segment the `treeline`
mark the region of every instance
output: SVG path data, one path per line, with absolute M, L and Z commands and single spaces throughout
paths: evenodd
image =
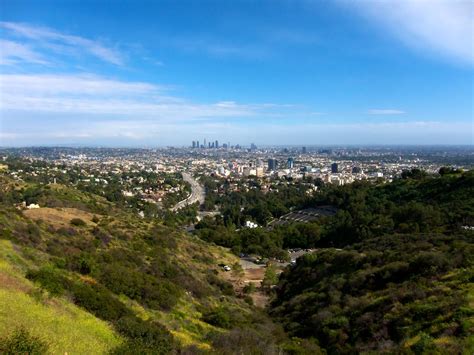
M 196 225 L 196 229 L 195 233 L 203 240 L 222 246 L 230 248 L 237 255 L 242 253 L 249 254 L 255 254 L 266 257 L 273 257 L 282 260 L 288 260 L 287 248 L 312 248 L 318 245 L 320 239 L 324 232 L 324 229 L 320 223 L 298 224 L 293 224 L 283 225 L 272 229 L 260 228 L 242 228 L 236 231 L 235 227 L 226 227 L 221 218 L 212 219 L 207 217 Z
M 300 199 L 301 207 L 312 207 L 324 205 L 331 205 L 338 208 L 337 215 L 330 217 L 322 217 L 318 220 L 307 224 L 293 223 L 273 228 L 264 228 L 248 229 L 229 222 L 230 215 L 224 210 L 224 216 L 218 216 L 213 219 L 207 218 L 196 225 L 197 235 L 207 241 L 231 248 L 236 253 L 255 253 L 263 256 L 283 258 L 286 248 L 342 247 L 370 238 L 393 233 L 413 233 L 446 232 L 459 229 L 461 225 L 474 224 L 474 172 L 463 173 L 458 171 L 445 169 L 442 175 L 437 177 L 427 176 L 424 172 L 415 170 L 407 172 L 404 177 L 389 184 L 378 184 L 370 182 L 358 182 L 342 186 L 325 185 L 311 200 L 306 197 Z M 239 209 L 243 209 L 237 222 L 253 216 L 249 214 L 266 204 L 271 205 L 275 197 L 270 194 L 260 195 L 259 205 L 251 205 L 250 209 L 242 206 L 248 206 L 247 196 L 257 196 L 258 190 L 242 194 L 241 199 L 235 201 L 231 208 L 237 214 Z M 279 195 L 278 204 L 295 204 L 295 199 L 285 200 L 285 196 Z
M 233 226 L 240 227 L 248 220 L 256 222 L 260 225 L 266 226 L 268 222 L 289 212 L 291 208 L 302 206 L 308 201 L 308 196 L 307 192 L 309 185 L 314 180 L 308 179 L 301 181 L 293 181 L 291 178 L 286 181 L 281 181 L 278 185 L 272 186 L 266 191 L 262 191 L 262 182 L 257 179 L 250 179 L 244 182 L 238 182 L 237 191 L 232 190 L 230 181 L 226 179 L 215 179 L 211 177 L 202 176 L 201 180 L 206 190 L 206 198 L 204 206 L 207 210 L 214 210 L 217 205 L 223 217 L 223 223 L 227 226 Z

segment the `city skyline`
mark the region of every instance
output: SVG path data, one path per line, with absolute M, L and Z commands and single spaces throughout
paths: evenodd
M 378 145 L 421 144 L 472 145 L 474 133 L 473 116 L 473 3 L 469 1 L 407 1 L 395 3 L 364 1 L 356 3 L 339 0 L 333 2 L 283 1 L 264 1 L 256 3 L 216 1 L 190 2 L 142 2 L 116 1 L 112 6 L 104 2 L 4 1 L 0 17 L 0 146 L 66 145 L 144 147 L 187 146 L 198 137 L 206 136 L 211 142 L 236 142 L 246 147 L 255 142 L 259 146 Z

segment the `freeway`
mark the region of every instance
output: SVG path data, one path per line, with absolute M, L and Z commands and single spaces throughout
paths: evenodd
M 188 182 L 191 186 L 191 193 L 186 199 L 179 202 L 172 208 L 172 211 L 176 211 L 186 206 L 194 203 L 199 202 L 199 204 L 203 204 L 205 200 L 205 193 L 204 189 L 197 180 L 195 180 L 191 174 L 184 172 L 182 174 L 184 181 Z

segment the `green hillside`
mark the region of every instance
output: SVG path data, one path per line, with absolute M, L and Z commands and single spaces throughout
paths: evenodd
M 92 194 L 84 193 L 62 185 L 46 186 L 14 183 L 3 178 L 0 211 L 0 266 L 0 336 L 5 347 L 15 332 L 26 330 L 29 335 L 47 343 L 49 353 L 88 353 L 92 348 L 94 353 L 171 353 L 181 351 L 221 353 L 247 347 L 255 349 L 256 353 L 276 353 L 289 346 L 301 347 L 289 340 L 278 325 L 273 324 L 269 317 L 234 294 L 233 286 L 222 278 L 223 271 L 218 265 L 223 263 L 232 265 L 238 259 L 223 248 L 212 246 L 196 238 L 166 227 L 156 220 L 144 219 L 128 210 L 122 209 Z M 39 203 L 41 208 L 21 211 L 13 206 L 26 199 L 31 203 Z
M 266 287 L 272 301 L 267 311 L 254 307 L 249 297 L 236 294 L 220 265 L 234 265 L 239 259 L 228 250 L 165 225 L 163 219 L 140 217 L 135 209 L 111 202 L 102 197 L 67 186 L 16 182 L 4 176 L 0 180 L 0 351 L 40 353 L 157 354 L 163 353 L 216 354 L 418 353 L 472 353 L 474 345 L 473 231 L 466 227 L 474 225 L 474 173 L 451 172 L 433 178 L 413 172 L 389 184 L 356 183 L 343 187 L 326 186 L 306 204 L 310 206 L 330 204 L 338 208 L 337 214 L 306 224 L 289 224 L 280 228 L 238 231 L 244 245 L 273 254 L 271 246 L 281 255 L 287 247 L 317 248 L 316 252 L 308 254 L 284 270 L 275 288 Z M 39 204 L 40 208 L 24 209 L 23 202 Z
M 2 337 L 9 337 L 17 329 L 27 329 L 32 335 L 48 341 L 51 353 L 60 353 L 83 354 L 88 352 L 91 347 L 102 353 L 109 351 L 123 342 L 123 338 L 113 330 L 110 325 L 78 307 L 67 300 L 59 298 L 54 299 L 46 297 L 33 283 L 24 277 L 25 273 L 30 263 L 21 257 L 14 244 L 6 240 L 0 240 L 0 326 Z
M 449 174 L 436 178 L 414 175 L 387 185 L 355 184 L 347 187 L 326 189 L 318 198 L 322 203 L 331 203 L 341 208 L 335 218 L 321 225 L 326 230 L 318 243 L 323 248 L 298 260 L 295 266 L 287 269 L 281 276 L 271 307 L 271 314 L 283 324 L 290 335 L 317 339 L 321 347 L 332 353 L 347 353 L 360 352 L 468 354 L 474 352 L 474 232 L 466 227 L 472 227 L 474 219 L 474 176 L 472 172 Z

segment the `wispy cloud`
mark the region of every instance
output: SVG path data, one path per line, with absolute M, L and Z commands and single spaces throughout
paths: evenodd
M 220 118 L 262 116 L 270 114 L 274 111 L 291 108 L 287 105 L 280 105 L 264 103 L 260 104 L 240 104 L 233 101 L 223 101 L 212 103 L 195 103 L 177 96 L 169 95 L 169 87 L 139 82 L 129 82 L 107 79 L 102 77 L 90 75 L 42 75 L 34 74 L 26 75 L 4 74 L 0 76 L 0 90 L 2 94 L 0 108 L 5 111 L 25 111 L 33 114 L 42 112 L 80 114 L 98 114 L 124 118 L 137 117 L 158 120 L 190 120 L 206 118 Z
M 396 115 L 405 114 L 406 112 L 402 110 L 394 109 L 370 109 L 369 111 L 368 109 L 368 114 L 375 115 Z
M 0 22 L 0 27 L 13 36 L 30 41 L 26 44 L 18 45 L 15 47 L 10 44 L 10 57 L 22 59 L 26 61 L 39 63 L 37 59 L 30 55 L 24 55 L 20 56 L 22 52 L 21 46 L 26 47 L 28 45 L 31 52 L 33 47 L 43 50 L 51 50 L 56 53 L 69 55 L 74 54 L 85 54 L 93 56 L 103 61 L 116 65 L 123 65 L 124 61 L 123 55 L 116 50 L 108 47 L 97 41 L 74 35 L 64 34 L 49 28 L 43 27 L 39 27 L 21 23 L 5 22 Z
M 0 65 L 12 65 L 23 62 L 27 62 L 31 63 L 44 65 L 49 64 L 47 60 L 39 53 L 33 50 L 30 46 L 19 43 L 13 41 L 0 39 Z
M 470 0 L 414 0 L 392 1 L 364 1 L 350 2 L 346 0 L 340 1 L 349 6 L 354 6 L 373 21 L 387 29 L 395 36 L 408 45 L 424 52 L 428 51 L 460 62 L 474 64 L 474 3 Z
M 263 59 L 268 57 L 272 54 L 271 50 L 267 44 L 263 43 L 256 44 L 255 42 L 243 42 L 233 41 L 227 38 L 217 38 L 212 35 L 195 35 L 183 37 L 184 36 L 175 36 L 171 35 L 167 36 L 161 35 L 163 36 L 157 36 L 156 40 L 162 45 L 174 48 L 184 52 L 193 53 L 203 53 L 213 57 L 224 57 L 250 59 Z

